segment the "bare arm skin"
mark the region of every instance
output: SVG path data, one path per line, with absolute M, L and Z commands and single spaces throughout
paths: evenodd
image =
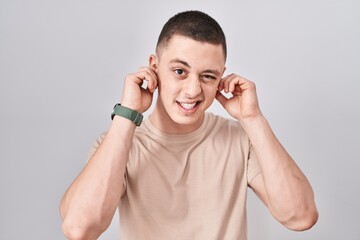
M 136 125 L 127 119 L 117 116 L 115 116 L 106 136 L 97 150 L 64 195 L 60 205 L 60 211 L 63 222 L 62 226 L 64 234 L 67 238 L 72 240 L 85 239 L 89 240 L 96 239 L 107 229 L 110 224 L 124 190 L 124 175 Z M 152 95 L 157 86 L 157 77 L 155 72 L 151 68 L 147 67 L 141 69 L 137 72 L 126 77 L 124 87 L 122 98 L 122 105 L 137 111 L 142 112 L 146 111 L 150 106 L 152 101 Z M 140 88 L 145 78 L 148 82 L 148 89 Z
M 252 144 L 260 165 L 262 172 L 251 181 L 250 186 L 265 204 L 276 219 L 285 226 L 290 229 L 299 231 L 311 228 L 316 222 L 318 218 L 318 214 L 312 189 L 306 177 L 283 147 L 271 129 L 267 121 L 261 112 L 258 103 L 255 84 L 248 80 L 232 73 L 221 80 L 216 98 L 229 113 L 229 114 L 240 121 Z M 219 92 L 223 90 L 227 93 L 231 92 L 233 96 L 228 99 Z

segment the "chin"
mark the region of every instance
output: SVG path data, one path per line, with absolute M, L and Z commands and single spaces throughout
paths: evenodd
M 204 114 L 204 112 L 203 111 L 199 111 L 200 109 L 198 111 L 198 112 L 188 115 L 181 114 L 177 113 L 172 114 L 172 116 L 170 116 L 173 122 L 179 125 L 189 126 L 190 125 L 196 125 L 202 122 Z

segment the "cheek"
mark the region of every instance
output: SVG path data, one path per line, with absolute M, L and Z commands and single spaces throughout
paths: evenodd
M 202 88 L 205 95 L 207 95 L 209 97 L 215 97 L 216 93 L 218 89 L 218 84 L 208 85 L 204 84 Z
M 171 97 L 172 96 L 174 97 L 180 91 L 180 87 L 178 81 L 177 83 L 176 79 L 173 79 L 171 75 L 161 74 L 158 75 L 159 79 L 159 83 L 158 88 L 159 86 L 159 92 L 161 96 L 167 96 Z

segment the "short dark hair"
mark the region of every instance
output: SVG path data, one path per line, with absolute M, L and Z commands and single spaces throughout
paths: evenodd
M 225 58 L 226 60 L 227 53 L 226 40 L 225 35 L 220 25 L 213 18 L 206 14 L 200 11 L 192 10 L 178 13 L 168 20 L 163 27 L 161 32 L 159 36 L 156 48 L 157 53 L 159 54 L 159 48 L 166 46 L 173 35 L 179 35 L 187 37 L 197 41 L 209 43 L 218 45 L 219 44 L 222 46 Z

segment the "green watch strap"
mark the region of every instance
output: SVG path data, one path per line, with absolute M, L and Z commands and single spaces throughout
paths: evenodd
M 113 120 L 114 116 L 117 115 L 128 119 L 132 121 L 136 126 L 140 126 L 141 123 L 143 119 L 143 115 L 140 113 L 136 111 L 126 107 L 120 105 L 122 104 L 119 103 L 114 106 L 113 111 L 111 115 L 111 119 Z

